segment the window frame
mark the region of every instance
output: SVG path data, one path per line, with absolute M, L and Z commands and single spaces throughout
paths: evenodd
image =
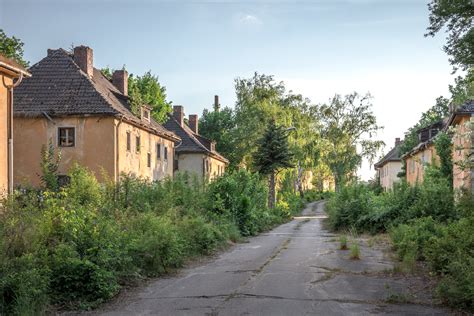
M 164 155 L 164 160 L 167 161 L 168 161 L 168 148 L 165 144 L 164 149 L 164 153 L 163 157 Z
M 157 161 L 161 161 L 161 157 L 162 157 L 161 153 L 161 149 L 162 145 L 161 143 L 157 142 L 155 147 L 156 153 L 156 157 Z
M 129 152 L 131 152 L 132 144 L 131 137 L 131 133 L 132 132 L 128 131 L 126 133 L 126 150 Z
M 147 167 L 150 168 L 151 168 L 152 162 L 152 157 L 150 152 L 147 152 Z
M 140 153 L 141 149 L 141 137 L 140 135 L 136 135 L 135 139 L 136 137 L 136 141 L 135 148 L 136 153 Z
M 63 148 L 67 148 L 76 147 L 76 127 L 74 126 L 61 126 L 57 128 L 57 146 Z M 61 130 L 68 130 L 71 129 L 73 130 L 73 136 L 72 145 L 68 146 L 61 145 Z M 69 134 L 68 135 L 69 137 Z

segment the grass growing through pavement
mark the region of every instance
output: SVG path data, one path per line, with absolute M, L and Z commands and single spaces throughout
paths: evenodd
M 347 242 L 347 236 L 345 235 L 341 235 L 339 238 L 340 246 L 340 250 L 346 250 L 348 249 Z
M 357 242 L 352 242 L 351 246 L 350 247 L 350 259 L 355 260 L 359 260 L 360 258 L 360 250 L 359 246 Z

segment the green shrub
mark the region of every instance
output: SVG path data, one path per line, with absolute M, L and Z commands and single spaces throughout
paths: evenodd
M 49 301 L 48 293 L 49 285 L 49 268 L 43 261 L 43 256 L 38 253 L 37 255 L 31 254 L 25 254 L 18 257 L 7 260 L 3 258 L 0 264 L 0 292 L 0 315 L 34 315 L 43 314 Z
M 134 218 L 130 218 L 126 228 L 130 232 L 129 241 L 130 239 L 129 251 L 135 265 L 140 268 L 140 271 L 146 275 L 152 276 L 167 272 L 170 267 L 176 268 L 182 264 L 183 258 L 184 246 L 177 227 L 167 218 L 153 216 L 151 213 L 137 214 Z
M 54 249 L 51 259 L 51 281 L 50 285 L 52 296 L 55 303 L 64 303 L 79 306 L 85 304 L 85 306 L 94 306 L 100 303 L 116 294 L 119 288 L 117 275 L 111 270 L 92 261 L 86 257 L 82 257 L 71 244 L 59 244 Z
M 367 186 L 360 184 L 356 184 L 344 187 L 332 198 L 329 201 L 326 205 L 326 209 L 329 217 L 329 222 L 331 227 L 336 230 L 347 229 L 354 227 L 358 228 L 359 219 L 374 211 L 372 210 L 373 206 L 372 201 L 374 195 Z
M 414 220 L 408 224 L 402 224 L 393 228 L 389 232 L 398 255 L 401 259 L 413 257 L 419 260 L 425 260 L 425 255 L 426 247 L 431 243 L 433 238 L 442 234 L 442 226 L 430 217 L 427 217 Z
M 72 167 L 69 174 L 70 180 L 68 184 L 53 191 L 36 190 L 31 188 L 23 189 L 12 195 L 0 212 L 0 310 L 0 314 L 34 315 L 45 313 L 49 303 L 58 304 L 66 307 L 88 309 L 110 298 L 120 290 L 120 285 L 136 278 L 159 275 L 179 266 L 189 257 L 212 253 L 228 240 L 237 241 L 243 236 L 255 234 L 287 219 L 301 206 L 301 199 L 283 194 L 285 207 L 270 210 L 266 207 L 267 197 L 266 186 L 259 176 L 246 171 L 230 172 L 208 185 L 186 174 L 158 182 L 151 182 L 128 175 L 122 175 L 120 181 L 115 184 L 109 180 L 101 185 L 90 171 L 77 165 Z
M 243 236 L 253 235 L 265 228 L 266 218 L 268 214 L 266 205 L 267 193 L 266 185 L 260 178 L 258 174 L 253 174 L 245 170 L 239 170 L 239 171 L 220 178 L 210 184 L 209 189 L 209 209 L 216 214 L 226 217 L 236 224 Z
M 216 250 L 225 240 L 225 236 L 223 234 L 214 224 L 208 222 L 203 218 L 199 216 L 195 217 L 186 217 L 181 221 L 179 223 L 179 233 L 185 241 L 185 252 L 191 255 L 209 254 Z

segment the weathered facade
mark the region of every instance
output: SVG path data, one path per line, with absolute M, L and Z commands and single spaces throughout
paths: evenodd
M 223 175 L 228 164 L 228 160 L 218 153 L 215 149 L 215 143 L 210 140 L 205 138 L 198 133 L 198 119 L 197 115 L 190 115 L 188 120 L 189 126 L 184 122 L 184 110 L 182 106 L 174 106 L 173 114 L 163 126 L 173 132 L 181 138 L 181 142 L 176 145 L 175 152 L 176 152 L 175 167 L 175 172 L 186 172 L 202 179 L 211 180 L 221 175 Z
M 439 131 L 446 125 L 441 121 L 419 130 L 419 137 L 420 143 L 413 149 L 401 157 L 405 161 L 406 167 L 406 180 L 410 185 L 414 185 L 417 183 L 422 183 L 424 179 L 425 169 L 427 165 L 432 164 L 439 165 L 439 158 L 434 145 L 434 140 Z
M 451 116 L 449 121 L 449 125 L 453 130 L 453 149 L 452 153 L 453 163 L 453 188 L 456 190 L 461 190 L 474 193 L 474 132 L 474 101 L 470 100 L 456 109 Z
M 400 147 L 402 143 L 399 138 L 396 138 L 394 147 L 378 162 L 374 166 L 377 172 L 377 176 L 380 184 L 385 190 L 389 190 L 393 188 L 394 183 L 399 181 L 398 175 L 402 170 L 402 161 L 400 157 Z
M 40 170 L 41 148 L 51 142 L 62 154 L 59 172 L 65 175 L 72 164 L 77 163 L 90 169 L 100 179 L 104 176 L 117 181 L 122 172 L 150 180 L 158 180 L 173 174 L 174 145 L 180 138 L 151 119 L 149 107 L 143 105 L 141 115 L 132 114 L 128 101 L 128 74 L 125 70 L 116 71 L 113 75 L 112 80 L 108 80 L 101 72 L 93 67 L 93 52 L 89 47 L 81 46 L 75 48 L 73 53 L 69 53 L 62 49 L 48 51 L 48 56 L 30 68 L 33 78 L 26 79 L 15 95 L 15 122 L 14 135 L 19 141 L 14 150 L 16 167 L 14 174 L 14 184 L 30 183 L 37 186 L 40 182 Z
M 0 56 L 0 196 L 4 196 L 7 192 L 11 192 L 13 188 L 13 122 L 12 118 L 13 100 L 12 98 L 13 92 L 16 86 L 21 83 L 23 77 L 30 77 L 30 74 L 21 66 L 16 62 L 1 55 Z

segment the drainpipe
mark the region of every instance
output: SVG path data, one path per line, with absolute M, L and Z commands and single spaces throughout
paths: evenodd
M 119 140 L 119 128 L 123 120 L 124 116 L 122 115 L 121 115 L 119 123 L 116 126 L 116 136 L 115 134 L 116 140 L 116 159 L 115 176 L 115 180 L 116 184 L 118 184 L 120 175 L 119 174 L 120 170 L 119 166 L 120 158 L 119 160 L 120 155 Z
M 7 88 L 9 96 L 8 98 L 7 113 L 7 129 L 8 137 L 7 135 L 8 141 L 8 194 L 13 194 L 13 134 L 13 91 L 21 82 L 23 78 L 23 73 L 20 73 L 18 80 L 9 86 L 5 82 L 5 77 L 3 77 L 3 85 Z

